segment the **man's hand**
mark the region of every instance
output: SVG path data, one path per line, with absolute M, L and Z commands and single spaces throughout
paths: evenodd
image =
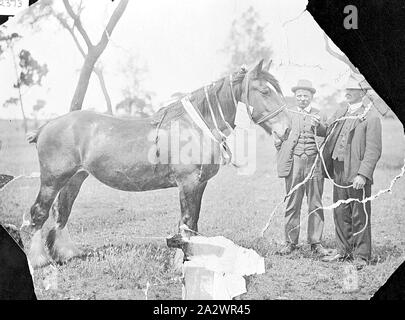
M 275 147 L 278 152 L 280 150 L 282 145 L 282 141 L 280 140 L 278 140 L 274 142 Z
M 363 189 L 363 188 L 366 183 L 366 179 L 365 177 L 361 175 L 357 175 L 354 179 L 353 184 L 353 188 L 356 189 Z
M 311 126 L 316 128 L 317 127 L 320 125 L 320 117 L 318 116 L 311 116 Z

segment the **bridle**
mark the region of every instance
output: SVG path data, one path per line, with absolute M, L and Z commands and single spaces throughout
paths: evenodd
M 215 141 L 220 144 L 225 153 L 226 162 L 229 162 L 232 156 L 231 152 L 226 142 L 228 134 L 225 134 L 219 127 L 219 125 L 214 113 L 213 107 L 210 101 L 207 86 L 205 86 L 204 91 L 210 114 L 215 128 L 209 126 L 206 120 L 198 109 L 193 106 L 187 96 L 181 99 L 183 107 L 196 124 Z M 267 111 L 260 113 L 258 117 L 254 118 L 253 114 L 250 110 L 249 99 L 249 77 L 247 71 L 245 76 L 246 84 L 245 97 L 247 112 L 252 122 L 258 125 L 269 119 L 276 117 L 279 114 L 286 108 L 286 104 L 284 104 L 271 113 Z M 222 121 L 226 126 L 230 134 L 233 129 L 226 120 L 221 107 L 217 94 L 215 93 L 220 117 Z M 232 73 L 229 78 L 230 82 L 230 88 L 235 110 L 237 110 L 238 102 L 234 93 L 233 80 Z
M 253 116 L 253 112 L 250 111 L 249 96 L 249 76 L 247 72 L 245 78 L 246 83 L 245 90 L 245 99 L 246 103 L 245 103 L 247 111 L 248 114 L 252 122 L 258 125 L 266 121 L 275 117 L 279 114 L 284 110 L 286 109 L 287 105 L 286 103 L 285 103 L 274 111 L 273 112 L 265 111 L 259 114 L 259 116 L 255 118 Z M 232 97 L 236 109 L 237 103 L 237 102 L 236 98 L 234 94 L 233 85 L 233 78 L 231 73 L 230 78 L 230 85 Z

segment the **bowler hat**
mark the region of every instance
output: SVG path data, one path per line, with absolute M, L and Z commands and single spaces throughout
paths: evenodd
M 356 75 L 352 74 L 349 78 L 345 85 L 345 89 L 351 89 L 368 90 L 372 89 L 368 82 L 366 80 L 362 75 Z
M 303 79 L 300 80 L 298 80 L 298 82 L 296 86 L 292 87 L 291 91 L 295 93 L 296 90 L 302 89 L 310 91 L 313 95 L 316 91 L 315 87 L 314 89 L 311 81 Z

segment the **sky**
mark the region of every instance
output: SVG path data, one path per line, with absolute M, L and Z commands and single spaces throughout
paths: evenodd
M 271 71 L 279 80 L 285 95 L 291 94 L 290 88 L 300 79 L 305 78 L 311 80 L 317 89 L 322 84 L 328 84 L 316 93 L 318 98 L 342 88 L 350 74 L 348 67 L 325 51 L 323 32 L 308 12 L 303 12 L 307 4 L 307 0 L 220 0 L 156 0 L 140 1 L 130 0 L 127 8 L 111 36 L 110 42 L 100 58 L 103 67 L 107 86 L 114 106 L 123 98 L 122 90 L 127 80 L 123 75 L 123 68 L 130 57 L 134 56 L 139 65 L 148 67 L 142 83 L 143 89 L 155 92 L 154 104 L 157 108 L 175 92 L 189 92 L 218 79 L 226 67 L 229 57 L 222 52 L 230 32 L 232 20 L 239 18 L 251 5 L 260 14 L 260 24 L 266 24 L 265 34 L 266 42 L 273 50 L 273 62 Z M 68 33 L 51 20 L 41 23 L 41 30 L 33 29 L 29 26 L 16 23 L 17 18 L 9 20 L 4 27 L 8 33 L 17 32 L 24 37 L 14 46 L 14 52 L 18 53 L 22 49 L 28 49 L 37 61 L 48 64 L 49 72 L 43 82 L 43 86 L 24 90 L 23 100 L 26 113 L 30 115 L 34 104 L 39 98 L 47 101 L 46 107 L 41 113 L 41 117 L 50 117 L 68 112 L 71 99 L 75 90 L 83 60 Z M 83 24 L 93 42 L 98 42 L 100 36 L 118 2 L 106 0 L 84 0 L 85 9 L 82 15 Z M 11 52 L 9 49 L 0 59 L 0 118 L 21 118 L 21 113 L 18 107 L 2 108 L 3 102 L 12 96 L 17 96 L 17 91 L 11 86 L 17 81 Z M 83 109 L 88 108 L 105 112 L 105 103 L 96 77 L 92 76 Z M 56 10 L 64 10 L 62 2 L 58 0 Z

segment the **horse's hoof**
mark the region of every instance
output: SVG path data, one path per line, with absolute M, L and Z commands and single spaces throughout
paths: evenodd
M 53 259 L 58 263 L 64 263 L 76 257 L 79 257 L 83 255 L 83 251 L 79 249 L 72 245 L 71 246 L 60 248 L 55 254 L 54 252 Z
M 181 249 L 177 249 L 172 263 L 172 268 L 175 273 L 182 273 L 183 268 L 184 254 L 182 250 Z
M 51 261 L 50 260 L 46 255 L 42 254 L 38 255 L 34 254 L 28 254 L 28 256 L 27 257 L 33 269 L 38 269 L 45 266 L 49 265 Z
M 46 241 L 46 245 L 48 249 L 51 256 L 56 262 L 61 263 L 65 262 L 75 257 L 80 256 L 84 253 L 76 247 L 73 243 L 68 232 L 67 228 L 61 229 L 55 229 L 51 229 L 48 234 Z
M 34 269 L 45 266 L 46 265 L 50 263 L 50 259 L 49 259 L 43 243 L 42 240 L 41 234 L 41 230 L 37 230 L 33 235 L 31 241 L 31 245 L 29 250 L 27 256 L 30 261 L 31 264 Z

